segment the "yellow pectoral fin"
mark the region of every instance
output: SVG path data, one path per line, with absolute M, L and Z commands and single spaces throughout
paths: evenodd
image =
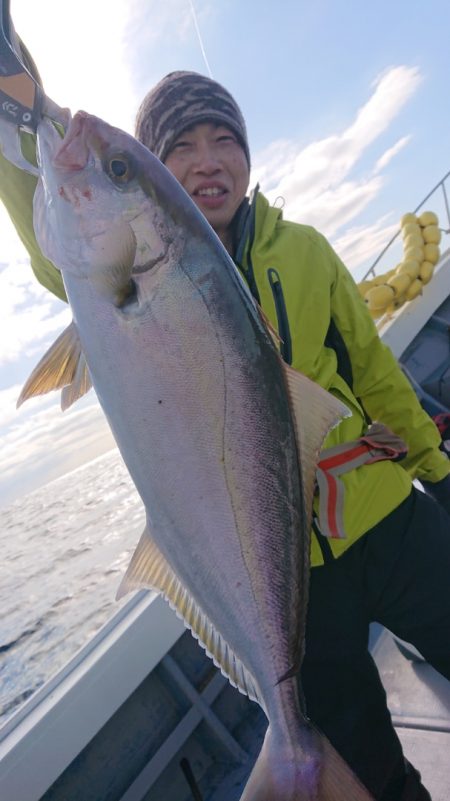
M 312 506 L 315 483 L 315 476 L 318 459 L 325 437 L 343 418 L 351 416 L 350 410 L 340 401 L 319 385 L 302 374 L 283 363 L 283 368 L 286 380 L 294 421 L 305 503 L 309 515 L 312 511 Z
M 116 225 L 113 229 L 109 229 L 96 237 L 95 242 L 95 256 L 91 278 L 93 284 L 101 296 L 119 306 L 129 294 L 129 287 L 134 261 L 136 256 L 137 242 L 132 226 L 126 221 Z
M 161 594 L 187 626 L 204 650 L 230 682 L 234 686 L 264 707 L 255 679 L 236 655 L 208 617 L 180 580 L 155 543 L 146 526 L 117 592 L 116 599 L 121 598 L 129 592 L 140 589 L 152 589 Z
M 53 390 L 63 389 L 62 398 L 62 405 L 63 411 L 90 389 L 91 383 L 75 324 L 72 322 L 58 338 L 42 358 L 31 374 L 24 386 L 17 402 L 17 408 L 29 398 L 45 394 Z

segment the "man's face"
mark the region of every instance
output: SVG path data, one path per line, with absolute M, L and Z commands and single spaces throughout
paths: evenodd
M 245 196 L 249 181 L 249 170 L 245 154 L 234 133 L 225 126 L 208 123 L 201 123 L 183 132 L 179 136 L 165 160 L 165 165 L 178 180 L 202 212 L 225 246 L 231 249 L 231 236 L 230 225 L 235 213 Z

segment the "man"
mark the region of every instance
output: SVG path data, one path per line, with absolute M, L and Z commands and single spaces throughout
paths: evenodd
M 326 448 L 336 448 L 345 461 L 338 506 L 326 502 L 326 481 L 315 501 L 315 521 L 311 549 L 312 570 L 305 657 L 301 679 L 308 715 L 321 728 L 373 794 L 383 801 L 425 801 L 430 798 L 415 770 L 404 761 L 401 746 L 393 728 L 379 676 L 367 648 L 369 623 L 375 619 L 415 646 L 444 675 L 450 678 L 450 595 L 447 590 L 450 567 L 450 463 L 439 449 L 440 440 L 435 426 L 421 408 L 411 388 L 389 350 L 381 344 L 374 325 L 349 273 L 325 239 L 312 228 L 284 221 L 280 210 L 272 208 L 257 189 L 248 201 L 250 157 L 244 120 L 232 96 L 216 82 L 194 73 L 176 72 L 165 77 L 145 98 L 137 115 L 136 136 L 166 164 L 205 216 L 237 264 L 260 306 L 280 334 L 282 354 L 286 361 L 344 401 L 353 414 L 327 437 Z M 408 454 L 397 462 L 403 448 L 394 441 L 373 442 L 366 452 L 383 458 L 354 467 L 346 456 L 367 432 L 367 418 L 382 422 L 408 444 Z M 53 270 L 37 256 L 33 265 L 38 278 L 55 292 Z M 418 477 L 440 498 L 440 504 L 413 488 L 412 479 Z M 8 198 L 8 187 L 4 182 L 0 191 Z
M 219 84 L 195 73 L 177 72 L 167 75 L 145 98 L 137 114 L 136 135 L 174 174 L 210 223 L 240 269 L 255 298 L 282 338 L 282 354 L 288 362 L 343 400 L 354 413 L 329 435 L 326 448 L 356 441 L 367 431 L 366 417 L 383 422 L 407 443 L 408 455 L 400 462 L 386 460 L 360 466 L 341 476 L 345 489 L 342 520 L 345 538 L 327 539 L 319 529 L 329 529 L 316 499 L 316 511 L 321 516 L 312 538 L 312 569 L 310 603 L 302 681 L 309 716 L 321 728 L 378 800 L 424 801 L 430 798 L 414 768 L 406 764 L 387 709 L 384 690 L 367 648 L 369 622 L 375 619 L 415 645 L 433 665 L 450 679 L 450 594 L 447 589 L 450 561 L 450 463 L 439 449 L 440 439 L 433 422 L 426 416 L 390 351 L 381 344 L 374 325 L 349 274 L 327 242 L 314 229 L 283 221 L 280 211 L 271 207 L 257 190 L 249 203 L 246 197 L 249 179 L 250 157 L 244 120 L 233 98 Z M 412 487 L 412 478 L 418 478 L 440 499 L 442 506 Z

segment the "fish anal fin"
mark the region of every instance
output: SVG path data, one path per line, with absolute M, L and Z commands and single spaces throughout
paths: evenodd
M 68 386 L 75 380 L 81 383 L 76 397 L 81 397 L 80 391 L 83 384 L 81 377 L 85 368 L 80 368 L 80 363 L 85 365 L 77 330 L 73 320 L 57 339 L 41 359 L 30 375 L 21 392 L 17 402 L 17 408 L 28 399 L 37 396 Z M 91 387 L 84 382 L 86 391 Z
M 150 535 L 148 527 L 146 527 L 141 537 L 117 592 L 116 600 L 131 591 L 145 588 L 154 590 L 161 594 L 183 621 L 215 664 L 228 679 L 232 685 L 264 707 L 255 679 L 239 659 L 205 613 L 180 580 Z
M 316 467 L 323 442 L 327 435 L 343 418 L 351 416 L 350 410 L 340 401 L 312 380 L 287 365 L 283 361 L 282 366 L 286 381 L 291 409 L 293 416 L 299 457 L 301 464 L 302 483 L 306 509 L 309 515 L 312 513 L 312 506 L 315 484 Z

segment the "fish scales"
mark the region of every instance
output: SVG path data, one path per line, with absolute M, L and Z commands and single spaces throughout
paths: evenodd
M 69 299 L 77 309 L 76 321 L 95 387 L 100 387 L 102 395 L 114 399 L 102 402 L 118 445 L 147 509 L 152 536 L 183 582 L 232 647 L 254 674 L 253 661 L 262 659 L 257 645 L 271 636 L 270 646 L 277 665 L 269 681 L 278 680 L 292 665 L 292 652 L 278 646 L 283 631 L 296 632 L 299 620 L 286 620 L 286 613 L 299 614 L 298 604 L 291 603 L 299 584 L 301 543 L 298 511 L 301 507 L 298 467 L 292 422 L 279 360 L 263 327 L 241 313 L 242 301 L 235 292 L 230 299 L 229 274 L 225 269 L 210 271 L 210 254 L 199 243 L 193 248 L 195 259 L 184 253 L 180 264 L 167 264 L 167 289 L 149 293 L 149 302 L 138 328 L 132 318 L 130 332 L 125 330 L 129 321 L 98 314 L 95 293 L 88 299 L 83 285 L 83 303 L 77 306 L 78 280 L 70 275 L 64 279 Z M 233 609 L 229 609 L 230 575 L 235 580 Z M 187 544 L 195 559 L 187 560 L 179 542 Z M 123 409 L 130 409 L 136 425 L 123 420 Z M 286 531 L 295 533 L 289 543 Z

